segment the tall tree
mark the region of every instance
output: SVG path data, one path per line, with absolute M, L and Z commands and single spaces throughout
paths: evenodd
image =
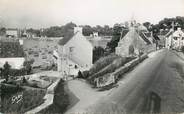
M 104 56 L 105 49 L 104 49 L 101 47 L 94 47 L 93 52 L 93 63 L 97 61 L 100 57 Z
M 142 24 L 148 29 L 146 30 L 150 30 L 151 24 L 150 22 L 146 22 Z
M 3 67 L 3 74 L 6 80 L 7 82 L 9 77 L 11 67 L 8 62 L 5 62 L 4 66 Z
M 90 25 L 87 25 L 83 26 L 83 35 L 86 36 L 90 36 L 90 34 L 92 34 L 94 32 L 92 27 Z
M 107 46 L 110 50 L 110 52 L 115 52 L 115 48 L 116 48 L 120 39 L 121 34 L 122 30 L 122 28 L 120 24 L 115 24 L 113 28 L 113 36 L 110 42 L 107 43 Z
M 6 33 L 6 28 L 2 27 L 1 29 L 0 27 L 0 36 L 4 36 Z

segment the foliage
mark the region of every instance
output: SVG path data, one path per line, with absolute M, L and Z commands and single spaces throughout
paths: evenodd
M 25 61 L 23 65 L 25 67 L 21 69 L 12 69 L 8 62 L 5 63 L 3 67 L 3 68 L 0 69 L 1 71 L 1 75 L 0 75 L 3 79 L 3 76 L 6 80 L 7 82 L 10 75 L 11 76 L 19 76 L 31 74 L 32 70 L 32 66 L 31 65 L 33 64 L 34 60 L 29 60 L 31 61 Z
M 83 31 L 82 31 L 84 36 L 91 36 L 89 35 L 93 34 L 94 30 L 93 29 L 90 25 L 84 25 L 83 27 Z
M 147 29 L 148 30 L 150 31 L 151 27 L 151 23 L 149 22 L 144 22 L 143 24 Z
M 93 63 L 94 63 L 100 58 L 104 56 L 105 50 L 104 48 L 100 47 L 94 47 L 93 52 Z
M 16 57 L 24 57 L 24 53 L 23 48 L 19 43 L 18 41 L 7 41 L 1 40 L 0 45 L 0 58 Z
M 80 71 L 79 70 L 78 74 L 77 78 L 81 78 L 86 79 L 89 77 L 89 71 L 87 70 L 82 72 Z
M 148 30 L 153 32 L 155 34 L 159 34 L 160 30 L 162 29 L 163 30 L 167 30 L 167 31 L 172 28 L 172 27 L 174 23 L 174 27 L 175 31 L 178 27 L 182 27 L 180 28 L 184 29 L 184 17 L 182 17 L 178 16 L 174 18 L 164 18 L 163 20 L 159 21 L 159 23 L 154 25 L 148 22 L 143 23 L 144 26 L 148 28 Z
M 73 30 L 74 27 L 76 27 L 76 24 L 71 22 L 69 23 L 65 24 L 67 25 L 59 26 L 54 26 L 40 30 L 33 29 L 31 28 L 26 31 L 29 33 L 33 33 L 37 35 L 38 36 L 56 37 L 65 37 L 68 33 L 69 32 L 72 30 Z M 92 27 L 89 25 L 84 25 L 80 27 L 83 27 L 83 35 L 86 36 L 90 36 L 93 32 L 97 32 L 100 34 L 98 35 L 107 36 L 112 36 L 113 30 L 112 28 L 107 25 L 102 26 L 98 25 L 94 27 Z
M 31 74 L 32 68 L 32 66 L 30 66 L 34 63 L 34 59 L 33 59 L 29 61 L 26 61 L 23 63 L 24 69 L 27 75 L 30 74 Z
M 1 29 L 0 27 L 0 36 L 5 36 L 6 32 L 6 28 L 2 27 Z
M 61 26 L 53 26 L 49 28 L 43 30 L 42 35 L 42 36 L 53 37 L 65 37 L 68 33 L 69 32 L 72 30 L 73 30 L 74 26 L 75 28 L 76 26 L 77 25 L 71 22 L 69 23 L 65 24 L 67 25 Z
M 125 35 L 126 33 L 127 32 L 122 32 L 123 29 L 127 29 L 123 27 L 119 24 L 115 24 L 113 28 L 113 36 L 110 42 L 107 43 L 107 46 L 110 50 L 110 52 L 115 52 L 115 49 L 118 45 L 118 43 L 120 39 L 120 37 Z
M 97 77 L 102 76 L 106 74 L 111 73 L 115 71 L 117 69 L 131 60 L 134 59 L 133 57 L 131 58 L 119 57 L 115 59 L 112 63 L 108 65 L 98 72 L 93 75 L 92 77 Z
M 9 62 L 6 62 L 3 67 L 2 73 L 3 71 L 3 76 L 5 77 L 6 81 L 8 81 L 8 77 L 10 74 L 10 70 L 11 66 L 7 63 Z
M 26 32 L 29 33 L 35 34 L 36 36 L 40 37 L 41 35 L 41 31 L 37 29 L 29 28 L 31 29 L 27 29 Z M 23 37 L 23 36 L 22 35 L 22 37 Z
M 65 91 L 64 86 L 64 82 L 62 79 L 58 84 L 58 85 L 54 91 L 55 95 L 54 93 L 54 103 L 50 106 L 47 108 L 40 111 L 39 113 L 44 114 L 52 114 L 56 113 L 60 114 L 59 113 L 63 114 L 66 110 L 68 105 L 69 105 L 69 98 Z
M 2 97 L 2 108 L 1 106 L 2 110 L 0 110 L 4 113 L 23 113 L 43 103 L 44 101 L 43 96 L 44 98 L 45 92 L 45 90 L 30 90 L 18 89 L 17 87 L 9 86 L 2 85 L 2 90 L 1 88 L 2 93 L 4 93 Z M 13 103 L 12 101 L 12 97 L 14 96 L 18 96 L 19 95 L 23 95 L 22 98 L 23 99 L 19 101 L 21 102 L 15 103 L 17 102 Z
M 78 74 L 78 78 L 83 78 L 83 75 L 81 71 L 79 69 Z
M 184 46 L 183 47 L 182 45 L 181 50 L 184 54 Z
M 1 86 L 1 96 L 2 98 L 9 97 L 13 94 L 14 94 L 23 90 L 21 87 L 17 86 L 7 86 L 3 84 L 1 84 L 0 88 Z
M 94 63 L 93 67 L 89 70 L 89 75 L 92 75 L 96 73 L 102 69 L 106 66 L 112 63 L 114 59 L 118 58 L 118 56 L 113 54 L 110 55 L 102 57 Z

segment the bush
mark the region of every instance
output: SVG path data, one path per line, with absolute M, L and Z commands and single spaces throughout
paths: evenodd
M 183 47 L 182 45 L 181 50 L 184 54 L 184 46 Z
M 9 86 L 1 85 L 3 86 L 1 90 L 2 92 L 2 97 L 1 95 L 2 101 L 1 112 L 4 113 L 23 113 L 34 108 L 38 106 L 44 102 L 44 100 L 43 98 L 46 92 L 45 90 L 31 90 L 33 89 L 26 90 L 16 86 Z M 12 100 L 13 95 L 14 96 L 18 96 L 21 95 L 21 100 L 18 102 L 14 102 L 13 104 Z
M 24 55 L 23 47 L 20 45 L 18 40 L 11 40 L 5 39 L 1 39 L 0 42 L 0 58 L 15 57 L 24 57 L 25 53 Z
M 92 75 L 96 73 L 102 69 L 106 66 L 110 64 L 116 59 L 118 58 L 118 56 L 114 54 L 112 54 L 101 58 L 97 61 L 95 62 L 93 66 L 89 71 L 89 75 Z
M 11 96 L 11 95 L 23 90 L 21 87 L 17 86 L 9 85 L 10 86 L 2 84 L 1 85 L 0 87 L 1 91 L 1 98 L 3 98 Z
M 50 106 L 48 108 L 44 109 L 39 112 L 41 114 L 56 114 L 54 113 L 62 114 L 66 111 L 67 107 L 69 104 L 69 100 L 68 96 L 65 91 L 64 86 L 64 82 L 63 80 L 59 80 L 61 81 L 59 82 L 57 87 L 55 88 L 54 93 L 55 93 L 54 96 L 54 103 Z
M 83 78 L 85 79 L 89 77 L 89 71 L 83 71 L 82 75 L 83 73 Z
M 112 62 L 112 63 L 105 67 L 101 70 L 90 77 L 88 78 L 92 78 L 102 76 L 108 73 L 112 73 L 113 72 L 120 67 L 133 59 L 135 58 L 131 57 L 133 58 L 128 57 L 130 58 L 120 57 L 118 58 Z
M 99 58 L 104 56 L 105 49 L 101 47 L 94 47 L 93 52 L 93 63 L 95 63 Z

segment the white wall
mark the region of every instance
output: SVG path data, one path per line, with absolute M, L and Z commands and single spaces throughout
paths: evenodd
M 79 32 L 68 42 L 67 43 L 64 47 L 65 51 L 66 54 L 71 57 L 71 61 L 72 60 L 78 64 L 82 67 L 91 67 L 92 63 L 93 53 L 93 47 L 91 43 L 84 37 L 86 36 L 83 36 L 81 32 Z M 70 47 L 73 47 L 73 51 L 71 54 L 70 51 Z

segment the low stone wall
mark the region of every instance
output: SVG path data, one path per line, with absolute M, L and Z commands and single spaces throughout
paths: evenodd
M 177 55 L 177 56 L 183 60 L 184 60 L 184 54 L 181 52 L 172 51 Z
M 117 82 L 117 80 L 119 80 L 122 76 L 124 74 L 130 70 L 141 62 L 148 57 L 147 54 L 142 55 L 140 58 L 137 58 L 127 63 L 121 67 L 117 69 L 112 73 L 105 74 L 104 76 L 98 77 L 94 79 L 94 83 L 96 87 L 103 87 Z
M 52 104 L 51 104 L 43 109 L 39 111 L 39 114 L 54 114 L 59 113 L 63 114 L 66 110 L 68 105 L 69 105 L 69 99 L 67 93 L 65 91 L 65 82 L 62 80 L 60 80 L 56 86 L 53 88 L 55 89 L 51 89 L 49 92 L 49 93 L 52 92 L 50 93 L 54 92 L 53 96 L 53 100 Z M 55 90 L 53 91 L 51 90 Z
M 49 106 L 53 104 L 54 99 L 55 89 L 57 88 L 58 84 L 61 80 L 62 79 L 57 79 L 54 83 L 47 88 L 47 92 L 43 99 L 45 99 L 44 103 L 37 107 L 31 110 L 30 110 L 24 114 L 33 114 L 38 113 L 42 110 L 44 110 L 44 109 L 49 107 Z

